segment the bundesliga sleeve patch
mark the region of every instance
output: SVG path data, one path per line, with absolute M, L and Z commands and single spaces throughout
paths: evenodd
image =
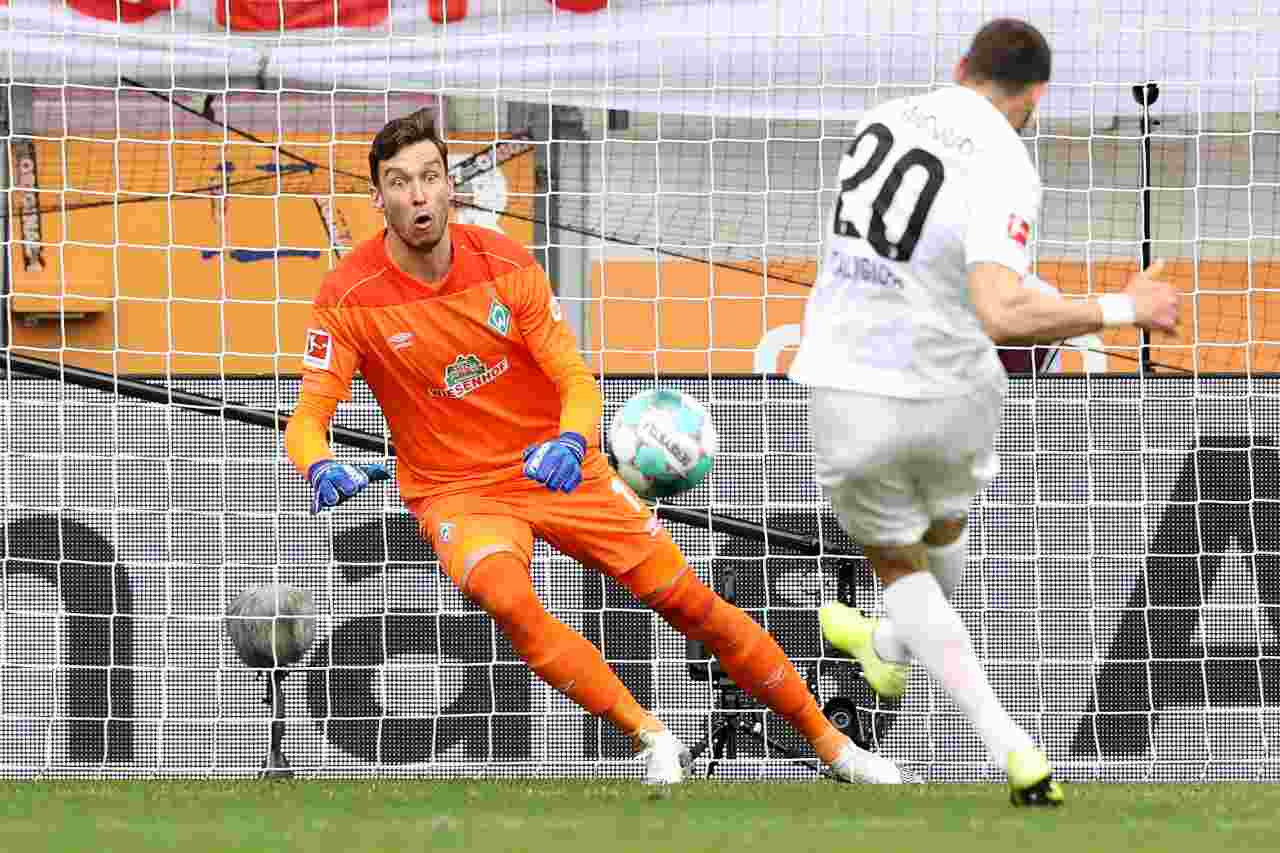
M 1031 232 L 1031 227 L 1028 222 L 1015 214 L 1011 214 L 1008 223 L 1008 236 L 1024 250 L 1027 246 Z
M 328 332 L 321 329 L 314 329 L 308 328 L 307 333 L 306 344 L 303 357 L 303 362 L 305 366 L 318 369 L 328 369 L 332 361 L 332 337 Z

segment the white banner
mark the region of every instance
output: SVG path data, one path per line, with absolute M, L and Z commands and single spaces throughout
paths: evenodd
M 110 0 L 14 0 L 0 11 L 0 54 L 15 82 L 117 85 L 122 76 L 152 85 L 424 91 L 644 111 L 800 119 L 847 118 L 888 97 L 950 82 L 953 65 L 982 21 L 999 13 L 1024 17 L 1044 30 L 1055 50 L 1054 84 L 1042 107 L 1049 117 L 1135 115 L 1132 85 L 1149 80 L 1161 83 L 1161 113 L 1259 112 L 1280 110 L 1280 24 L 1259 15 L 1257 0 L 1165 0 L 1161 15 L 1146 15 L 1124 0 L 1029 0 L 972 4 L 951 0 L 902 4 L 856 0 L 477 0 L 294 0 L 266 4 L 244 0 Z

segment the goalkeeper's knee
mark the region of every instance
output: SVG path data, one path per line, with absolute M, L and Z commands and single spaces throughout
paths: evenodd
M 717 608 L 726 606 L 715 592 L 701 581 L 674 544 L 670 543 L 668 547 L 661 547 L 635 570 L 635 574 L 652 578 L 663 578 L 661 585 L 643 592 L 633 589 L 640 598 L 680 632 L 692 639 L 711 643 L 717 638 L 711 636 L 713 615 Z
M 777 642 L 746 612 L 723 599 L 704 583 L 687 567 L 668 584 L 644 598 L 666 621 L 689 638 L 702 642 L 717 659 L 727 675 L 750 694 L 799 726 L 811 739 L 827 733 L 830 727 L 825 721 L 814 723 L 812 718 L 823 720 L 811 694 Z
M 634 595 L 656 611 L 675 628 L 693 639 L 703 639 L 699 634 L 719 597 L 698 578 L 678 547 L 664 532 L 654 550 L 646 559 L 619 578 Z
M 703 642 L 729 672 L 734 662 L 750 656 L 767 632 L 742 609 L 724 600 L 690 571 L 676 580 L 669 589 L 649 603 L 666 621 L 689 638 Z
M 676 629 L 692 639 L 705 641 L 712 638 L 708 636 L 712 614 L 721 598 L 690 571 L 679 578 L 666 590 L 646 602 Z
M 525 643 L 527 631 L 521 628 L 536 628 L 537 617 L 546 613 L 533 587 L 527 567 L 513 552 L 500 551 L 482 558 L 472 569 L 467 579 L 465 594 L 486 612 L 511 640 L 518 652 Z
M 621 578 L 631 591 L 686 637 L 705 643 L 724 664 L 726 656 L 749 654 L 764 632 L 748 614 L 721 598 L 699 578 L 670 537 L 663 537 L 651 555 Z

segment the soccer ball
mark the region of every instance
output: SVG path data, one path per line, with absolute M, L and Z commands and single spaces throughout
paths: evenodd
M 676 390 L 658 389 L 639 393 L 630 398 L 612 419 L 609 431 L 609 445 L 614 466 L 623 480 L 643 499 L 670 498 L 693 488 L 703 481 L 711 469 L 718 449 L 718 437 L 709 413 L 694 397 Z

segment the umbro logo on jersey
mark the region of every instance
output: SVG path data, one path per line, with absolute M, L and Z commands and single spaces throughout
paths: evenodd
M 392 335 L 387 338 L 387 342 L 395 352 L 412 345 L 414 338 L 413 332 L 404 331 Z
M 494 299 L 491 304 L 487 320 L 488 325 L 503 336 L 507 335 L 510 329 L 511 315 L 510 309 L 498 300 Z

